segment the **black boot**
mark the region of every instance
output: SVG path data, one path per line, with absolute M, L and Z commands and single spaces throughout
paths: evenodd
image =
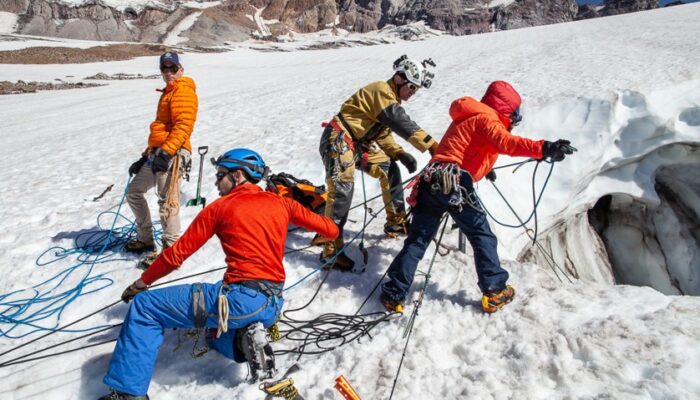
M 140 254 L 148 251 L 152 252 L 155 251 L 155 246 L 153 242 L 149 243 L 142 242 L 138 239 L 134 239 L 129 241 L 128 241 L 124 247 L 125 252 Z
M 111 393 L 97 399 L 100 400 L 150 400 L 147 394 L 144 396 L 136 396 L 128 394 L 111 389 Z

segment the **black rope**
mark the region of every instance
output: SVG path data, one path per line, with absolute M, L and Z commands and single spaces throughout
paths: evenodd
M 391 312 L 376 312 L 365 314 L 359 314 L 360 311 L 378 287 L 386 274 L 385 272 L 357 310 L 354 315 L 346 315 L 334 313 L 326 313 L 310 320 L 293 319 L 290 314 L 305 309 L 314 301 L 331 272 L 332 266 L 320 283 L 309 301 L 301 307 L 284 311 L 278 324 L 286 327 L 289 329 L 279 329 L 282 338 L 294 342 L 301 343 L 290 349 L 275 350 L 274 355 L 298 354 L 297 360 L 304 355 L 318 355 L 333 350 L 366 335 L 371 336 L 370 331 L 379 324 L 388 320 L 395 315 L 401 313 Z M 386 204 L 376 214 L 370 213 L 371 217 L 368 221 L 365 213 L 365 225 L 353 238 L 348 244 L 355 240 L 366 228 L 387 206 Z M 410 178 L 403 183 L 409 182 L 414 178 Z M 361 204 L 366 204 L 370 199 Z
M 299 308 L 285 311 L 282 315 L 288 320 L 280 320 L 279 323 L 290 326 L 290 330 L 281 330 L 282 337 L 292 341 L 303 341 L 303 344 L 292 349 L 278 351 L 274 354 L 298 353 L 300 356 L 304 354 L 318 354 L 332 350 L 365 335 L 369 335 L 369 331 L 395 313 L 374 313 L 350 316 L 337 314 L 324 314 L 310 321 L 295 320 L 289 317 L 288 313 L 299 311 L 309 306 L 317 296 L 323 284 L 332 270 L 332 266 L 319 285 L 311 299 L 303 306 Z M 27 357 L 82 339 L 104 332 L 123 325 L 120 323 L 34 351 L 4 362 L 0 364 L 0 368 L 23 363 L 57 356 L 116 341 L 115 339 L 87 345 L 68 350 L 32 358 Z M 1 353 L 1 357 L 65 329 L 106 310 L 120 303 L 120 299 L 96 311 L 34 339 Z M 149 288 L 155 288 L 175 282 L 226 269 L 228 267 L 220 267 L 193 274 L 150 286 Z M 313 336 L 317 337 L 313 341 L 321 351 L 304 351 Z M 387 205 L 386 205 L 364 224 L 361 233 L 370 224 Z M 307 249 L 314 246 L 308 246 L 297 249 L 289 249 L 284 254 L 289 254 Z M 324 342 L 339 340 L 340 344 L 326 348 Z M 382 318 L 367 322 L 364 317 L 382 315 Z M 361 206 L 381 196 L 381 194 L 351 208 Z M 296 332 L 307 335 L 302 339 L 295 337 Z M 415 177 L 411 177 L 400 184 L 405 185 Z M 329 324 L 330 328 L 320 328 Z M 340 325 L 346 327 L 339 330 Z M 376 290 L 377 284 L 370 295 Z M 358 233 L 353 240 L 360 234 Z
M 524 162 L 506 165 L 508 166 L 519 165 L 516 169 L 528 162 L 533 161 L 538 161 L 533 172 L 532 179 L 532 191 L 533 209 L 527 220 L 523 221 L 504 195 L 493 181 L 490 181 L 492 185 L 503 201 L 519 222 L 519 225 L 510 225 L 502 223 L 495 218 L 493 216 L 482 203 L 482 207 L 493 220 L 500 225 L 508 227 L 517 228 L 522 227 L 529 238 L 541 253 L 550 268 L 554 273 L 558 280 L 564 283 L 557 270 L 562 273 L 569 283 L 573 282 L 566 272 L 556 262 L 552 254 L 545 249 L 537 239 L 538 229 L 537 209 L 554 168 L 554 162 L 544 161 L 551 164 L 551 167 L 540 192 L 538 197 L 535 196 L 536 190 L 536 182 L 535 184 L 536 173 L 540 163 L 539 160 L 530 159 Z M 525 225 L 534 217 L 535 226 L 534 231 Z M 499 168 L 507 167 L 505 166 Z
M 406 339 L 406 341 L 400 361 L 392 387 L 389 399 L 392 398 L 407 351 L 414 324 L 419 312 L 430 277 L 430 273 L 434 264 L 438 251 L 440 242 L 441 243 L 448 220 L 446 215 L 442 217 L 444 221 L 440 236 L 437 243 L 436 250 L 434 253 L 430 263 L 429 268 L 425 275 L 426 278 L 418 298 L 415 303 L 415 307 L 409 320 L 403 335 Z
M 495 218 L 491 212 L 486 207 L 483 201 L 479 198 L 482 208 L 493 221 L 502 226 L 516 229 L 525 226 L 533 217 L 536 218 L 536 211 L 543 196 L 544 192 L 554 168 L 553 162 L 547 162 L 552 165 L 538 196 L 535 199 L 535 180 L 538 167 L 540 163 L 538 162 L 535 167 L 532 177 L 533 210 L 525 221 L 520 218 L 505 197 L 501 192 L 493 181 L 489 181 L 499 194 L 511 211 L 515 214 L 519 224 L 517 225 L 504 223 Z M 509 164 L 509 166 L 516 165 L 523 165 L 530 160 L 524 162 L 513 164 Z
M 300 344 L 290 349 L 278 350 L 273 353 L 277 355 L 293 353 L 298 354 L 299 358 L 303 355 L 315 355 L 334 350 L 363 336 L 367 335 L 371 337 L 370 331 L 379 324 L 388 320 L 392 314 L 383 312 L 375 312 L 362 315 L 345 315 L 334 313 L 326 313 L 308 321 L 292 319 L 287 315 L 285 319 L 278 322 L 290 329 L 279 329 L 285 339 L 294 342 L 300 342 Z M 312 349 L 306 348 L 313 345 Z

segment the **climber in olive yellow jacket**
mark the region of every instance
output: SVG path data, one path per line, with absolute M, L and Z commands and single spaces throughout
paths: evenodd
M 151 252 L 145 259 L 145 267 L 155 258 L 156 252 L 153 225 L 145 193 L 155 186 L 158 199 L 160 219 L 163 231 L 162 244 L 163 248 L 169 247 L 178 239 L 180 232 L 179 207 L 179 184 L 182 173 L 189 161 L 192 147 L 190 141 L 198 109 L 198 101 L 195 84 L 191 78 L 183 76 L 184 70 L 176 53 L 168 52 L 160 56 L 160 71 L 166 86 L 162 91 L 158 105 L 155 121 L 151 123 L 148 145 L 141 158 L 129 167 L 129 173 L 134 176 L 128 187 L 127 200 L 134 214 L 138 237 L 128 242 L 125 247 L 125 251 L 137 253 Z
M 325 216 L 332 218 L 340 228 L 340 235 L 336 240 L 325 243 L 320 261 L 328 262 L 332 259 L 335 267 L 342 270 L 351 270 L 355 263 L 342 252 L 344 244 L 342 230 L 347 219 L 353 195 L 356 155 L 366 152 L 373 141 L 391 160 L 398 160 L 412 173 L 417 169 L 417 161 L 399 145 L 395 142 L 392 131 L 422 152 L 428 150 L 432 154 L 437 146 L 436 141 L 414 122 L 410 119 L 401 105 L 401 101 L 407 101 L 420 87 L 428 88 L 432 82 L 433 74 L 427 70 L 426 65 L 434 65 L 431 60 L 419 62 L 403 56 L 394 62 L 394 74 L 391 79 L 372 83 L 360 89 L 343 103 L 339 112 L 325 128 L 320 141 L 320 152 L 326 171 L 326 182 L 328 189 L 328 198 L 325 210 Z

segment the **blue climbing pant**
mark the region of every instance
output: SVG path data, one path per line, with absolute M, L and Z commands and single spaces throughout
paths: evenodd
M 164 330 L 168 328 L 195 328 L 193 306 L 193 285 L 178 285 L 170 287 L 142 292 L 133 299 L 126 316 L 110 363 L 108 372 L 103 381 L 108 386 L 118 391 L 137 396 L 146 395 L 153 372 L 158 350 L 163 341 Z M 211 347 L 222 352 L 226 357 L 234 359 L 233 351 L 235 331 L 257 321 L 261 321 L 265 327 L 269 327 L 278 319 L 283 303 L 283 298 L 274 296 L 269 297 L 257 290 L 237 284 L 224 285 L 220 282 L 215 284 L 202 283 L 201 288 L 205 301 L 207 328 L 216 328 L 218 324 L 218 295 L 220 291 L 227 296 L 229 308 L 228 332 L 217 339 L 210 342 Z
M 505 288 L 509 275 L 507 271 L 501 267 L 497 252 L 497 239 L 490 228 L 485 214 L 466 204 L 461 211 L 452 210 L 449 204 L 450 194 L 444 194 L 439 191 L 433 194 L 430 183 L 422 182 L 419 187 L 417 202 L 403 248 L 392 262 L 387 273 L 390 280 L 382 285 L 384 295 L 396 301 L 404 302 L 413 282 L 418 263 L 422 260 L 429 244 L 439 228 L 441 218 L 444 213 L 448 212 L 469 241 L 473 249 L 479 288 L 484 292 L 500 291 Z M 471 178 L 465 171 L 460 174 L 460 184 L 470 193 L 474 192 Z M 477 207 L 481 208 L 477 198 L 473 196 Z

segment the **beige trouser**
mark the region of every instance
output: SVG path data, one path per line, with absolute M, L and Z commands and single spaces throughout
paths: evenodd
M 127 201 L 135 217 L 135 222 L 137 226 L 138 239 L 147 244 L 153 243 L 154 239 L 153 223 L 145 194 L 150 189 L 155 187 L 158 200 L 160 219 L 163 231 L 162 239 L 164 247 L 169 247 L 179 238 L 180 232 L 179 204 L 173 209 L 166 204 L 172 173 L 172 159 L 169 171 L 154 174 L 151 169 L 152 157 L 149 160 L 134 177 L 129 186 L 127 194 Z M 177 176 L 182 177 L 185 166 L 189 160 L 190 154 L 187 150 L 181 149 L 177 152 L 180 159 L 180 172 Z M 179 177 L 176 186 L 179 194 L 180 186 Z
M 324 243 L 323 257 L 333 256 L 344 244 L 343 239 L 343 229 L 348 217 L 354 190 L 355 160 L 355 152 L 343 143 L 342 133 L 332 129 L 331 125 L 328 125 L 322 135 L 319 149 L 326 171 L 327 198 L 325 208 L 325 216 L 332 219 L 339 228 L 339 235 L 336 240 Z

